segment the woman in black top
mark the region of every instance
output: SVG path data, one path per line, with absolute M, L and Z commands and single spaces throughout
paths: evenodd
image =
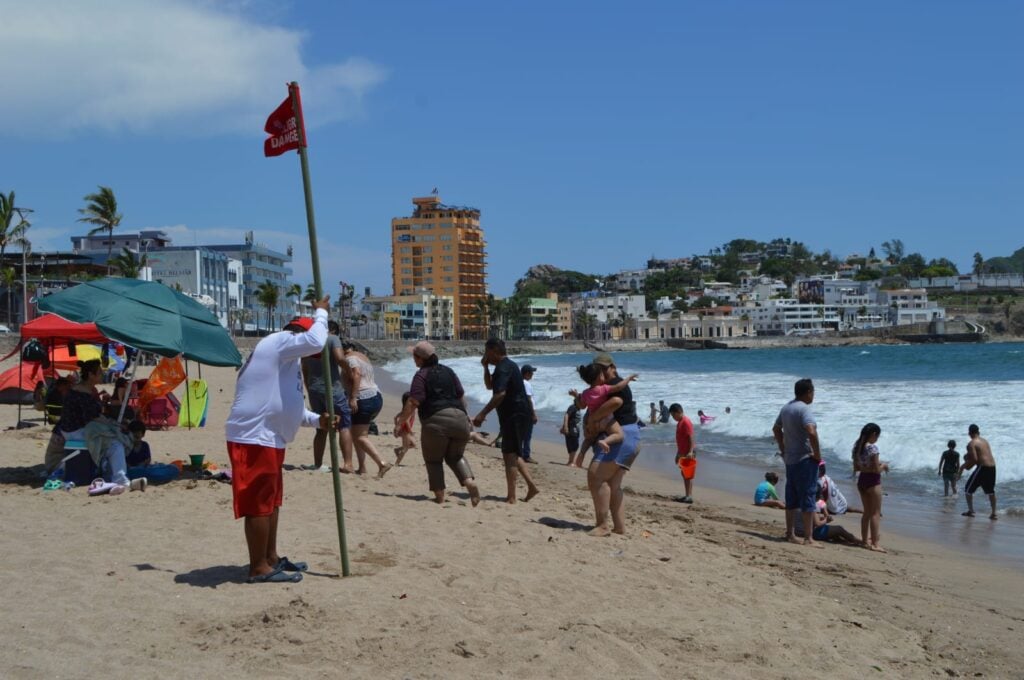
M 466 488 L 473 506 L 479 505 L 480 495 L 472 471 L 464 456 L 465 446 L 469 440 L 471 429 L 462 386 L 456 374 L 450 368 L 439 363 L 433 346 L 424 340 L 412 347 L 414 361 L 419 369 L 412 381 L 408 398 L 402 411 L 395 418 L 395 429 L 412 416 L 413 410 L 417 410 L 421 424 L 421 450 L 427 469 L 429 486 L 438 504 L 443 503 L 445 496 L 444 463 L 449 466 L 462 486 Z
M 95 387 L 103 380 L 103 371 L 100 360 L 94 359 L 83 362 L 78 362 L 80 373 L 79 382 L 70 389 L 64 399 L 61 410 L 61 417 L 57 427 L 64 439 L 83 439 L 85 435 L 82 431 L 88 423 L 101 415 L 103 408 L 99 393 Z

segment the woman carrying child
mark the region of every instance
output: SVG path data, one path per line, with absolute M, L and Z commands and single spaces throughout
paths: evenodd
M 889 465 L 881 461 L 876 443 L 880 435 L 880 427 L 874 423 L 868 423 L 863 427 L 859 438 L 853 447 L 852 456 L 854 471 L 859 473 L 857 487 L 861 497 L 864 510 L 861 525 L 862 540 L 865 547 L 877 552 L 886 552 L 880 545 L 880 523 L 882 504 L 881 474 L 889 470 Z
M 606 536 L 610 533 L 606 525 L 609 514 L 612 520 L 612 533 L 625 534 L 624 496 L 621 483 L 640 451 L 640 439 L 636 406 L 628 382 L 619 377 L 613 359 L 609 354 L 603 352 L 596 355 L 592 364 L 599 368 L 605 385 L 614 386 L 624 383 L 628 385 L 606 399 L 603 404 L 588 413 L 585 435 L 589 438 L 608 428 L 600 426 L 606 417 L 611 416 L 621 431 L 622 440 L 609 446 L 607 451 L 597 448 L 588 471 L 588 486 L 591 492 L 595 508 L 595 527 L 589 534 L 596 536 Z

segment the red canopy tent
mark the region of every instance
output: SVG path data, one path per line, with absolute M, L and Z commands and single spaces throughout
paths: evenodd
M 33 394 L 37 382 L 43 380 L 47 377 L 55 377 L 59 375 L 54 368 L 44 369 L 37 363 L 29 363 L 11 367 L 0 375 L 0 404 L 22 404 L 29 405 L 33 404 Z
M 66 344 L 69 339 L 78 342 L 103 343 L 108 341 L 98 329 L 94 323 L 77 323 L 66 320 L 54 314 L 44 314 L 22 325 L 20 333 L 22 342 L 29 338 L 35 338 L 48 345 L 55 344 Z
M 20 332 L 20 341 L 14 350 L 0 360 L 8 358 L 16 352 L 20 353 L 25 343 L 30 339 L 35 338 L 48 348 L 52 355 L 54 347 L 67 345 L 69 341 L 75 342 L 104 343 L 108 341 L 93 323 L 74 323 L 54 314 L 44 314 L 22 325 Z M 23 367 L 20 360 L 18 370 L 14 377 L 21 389 Z M 18 417 L 18 427 L 24 426 L 21 420 L 21 401 L 17 401 L 19 408 Z M 23 396 L 15 394 L 15 398 Z M 47 371 L 48 376 L 52 368 Z

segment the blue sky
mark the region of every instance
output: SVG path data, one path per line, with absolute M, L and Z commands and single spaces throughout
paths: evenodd
M 790 237 L 843 256 L 900 237 L 910 252 L 949 257 L 967 270 L 974 252 L 1003 256 L 1024 245 L 1024 41 L 1024 4 L 1017 2 L 611 2 L 313 2 L 133 0 L 0 0 L 0 66 L 6 93 L 0 100 L 0 191 L 16 190 L 19 204 L 33 209 L 34 249 L 68 248 L 83 197 L 101 184 L 113 186 L 125 216 L 122 229 L 166 228 L 179 244 L 236 241 L 246 229 L 271 246 L 296 245 L 296 279 L 311 281 L 297 156 L 262 158 L 263 121 L 285 96 L 287 79 L 302 83 L 311 146 L 310 159 L 325 281 L 349 281 L 390 293 L 389 219 L 410 212 L 410 198 L 438 188 L 444 202 L 480 207 L 489 245 L 489 285 L 500 296 L 534 263 L 601 273 L 641 266 L 650 255 L 673 257 L 702 253 L 733 238 Z

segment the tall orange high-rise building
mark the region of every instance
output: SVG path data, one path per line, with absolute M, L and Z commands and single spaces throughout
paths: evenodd
M 391 224 L 393 288 L 394 295 L 409 295 L 425 290 L 440 296 L 454 297 L 454 326 L 456 337 L 467 339 L 485 337 L 488 320 L 480 318 L 476 302 L 486 297 L 486 257 L 484 236 L 480 224 L 480 211 L 474 208 L 443 205 L 437 195 L 412 198 L 415 209 L 410 217 L 394 218 Z

